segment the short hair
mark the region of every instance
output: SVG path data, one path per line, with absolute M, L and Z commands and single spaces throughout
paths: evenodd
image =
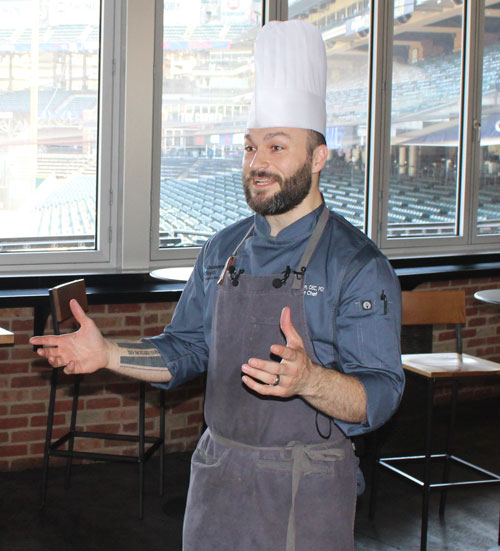
M 309 156 L 311 156 L 316 148 L 321 145 L 326 145 L 325 137 L 321 133 L 314 130 L 309 130 L 307 140 L 307 147 Z

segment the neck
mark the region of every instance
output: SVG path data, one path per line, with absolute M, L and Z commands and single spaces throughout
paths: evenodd
M 323 199 L 319 190 L 316 186 L 307 197 L 295 208 L 285 213 L 277 215 L 269 215 L 265 216 L 270 226 L 270 234 L 272 237 L 276 237 L 280 231 L 315 210 L 323 203 Z

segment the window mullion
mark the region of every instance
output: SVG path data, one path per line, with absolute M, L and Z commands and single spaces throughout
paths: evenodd
M 386 232 L 389 190 L 388 185 L 390 170 L 390 132 L 392 65 L 393 21 L 393 2 L 389 0 L 372 3 L 371 64 L 370 125 L 367 175 L 368 179 L 366 208 L 367 212 L 367 234 L 380 246 Z
M 462 132 L 460 154 L 460 186 L 459 235 L 463 235 L 469 244 L 473 241 L 477 224 L 477 214 L 479 198 L 480 143 L 481 131 L 482 65 L 482 48 L 483 39 L 481 30 L 483 26 L 484 6 L 483 0 L 467 2 L 465 13 L 464 38 L 463 107 Z

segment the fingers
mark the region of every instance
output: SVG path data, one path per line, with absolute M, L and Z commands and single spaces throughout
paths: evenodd
M 70 304 L 70 308 L 76 321 L 82 326 L 89 319 L 85 312 L 79 304 L 77 300 L 73 299 L 71 299 Z
M 48 336 L 37 336 L 30 338 L 30 344 L 37 346 L 53 347 L 57 346 L 58 336 L 54 335 L 50 335 Z
M 289 307 L 284 307 L 281 314 L 280 321 L 280 326 L 282 331 L 286 338 L 287 346 L 296 347 L 302 347 L 303 343 L 302 339 L 299 334 L 296 330 L 292 322 L 291 317 L 291 311 Z

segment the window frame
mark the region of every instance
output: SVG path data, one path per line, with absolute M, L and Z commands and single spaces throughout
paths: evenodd
M 120 19 L 118 12 L 120 4 L 115 0 L 100 0 L 100 46 L 99 73 L 97 147 L 98 151 L 97 158 L 96 237 L 96 248 L 88 251 L 55 251 L 30 253 L 24 252 L 2 253 L 0 257 L 0 273 L 17 273 L 30 274 L 34 273 L 74 271 L 76 267 L 97 270 L 111 265 L 113 253 L 112 230 L 116 223 L 116 214 L 113 203 L 116 195 L 117 183 L 115 175 L 118 156 L 111 153 L 115 150 L 114 138 L 116 122 L 117 90 L 118 72 L 115 70 L 119 45 L 117 41 L 117 25 Z

